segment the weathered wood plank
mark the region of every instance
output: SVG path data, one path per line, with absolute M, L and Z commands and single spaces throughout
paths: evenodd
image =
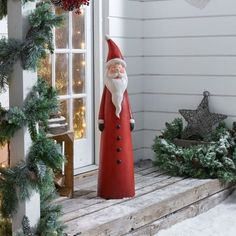
M 75 190 L 84 189 L 84 188 L 88 189 L 88 187 L 96 186 L 97 182 L 98 172 L 94 171 L 94 174 L 92 175 L 81 177 L 75 177 Z M 141 175 L 143 174 L 145 175 L 159 170 L 158 167 L 154 167 L 152 162 L 151 160 L 147 160 L 145 161 L 141 161 L 135 165 L 135 176 Z
M 156 221 L 144 226 L 143 227 L 125 235 L 128 236 L 137 236 L 152 235 L 156 234 L 159 230 L 168 228 L 173 225 L 187 219 L 198 215 L 209 210 L 217 205 L 227 198 L 235 189 L 235 187 L 233 187 L 219 192 L 211 196 L 199 201 L 192 204 L 182 209 L 168 215 Z
M 68 227 L 67 233 L 70 235 L 74 235 L 80 233 L 83 235 L 121 235 L 129 232 L 133 229 L 138 228 L 155 220 L 184 207 L 194 202 L 204 198 L 225 188 L 218 180 L 204 180 L 186 179 L 175 184 L 152 192 L 122 203 L 101 210 L 77 219 L 71 221 L 67 223 Z
M 66 199 L 64 198 L 57 201 L 57 202 L 61 204 L 65 210 L 64 214 L 65 213 L 66 213 L 87 207 L 90 205 L 92 205 L 104 202 L 106 200 L 99 198 L 97 198 L 96 185 L 97 181 L 95 179 L 94 182 L 88 182 L 87 184 L 83 184 L 80 188 L 75 188 L 76 190 L 74 193 L 74 198 L 72 199 Z M 146 185 L 148 185 L 165 180 L 165 179 L 170 178 L 170 176 L 164 175 L 160 172 L 159 171 L 153 172 L 150 171 L 151 173 L 145 175 L 145 176 L 137 174 L 135 180 L 135 185 L 136 191 Z M 150 170 L 148 169 L 150 168 L 146 169 L 144 170 Z M 69 205 L 70 207 L 67 206 Z
M 126 201 L 130 201 L 134 200 L 132 198 L 128 199 L 111 200 L 107 200 L 99 198 L 94 198 L 96 199 L 92 199 L 92 201 L 87 201 L 91 205 L 87 205 L 87 208 L 83 207 L 79 205 L 74 202 L 65 208 L 66 209 L 62 218 L 64 220 L 62 221 L 67 221 L 81 217 L 84 215 L 90 214 L 102 209 L 109 207 L 113 205 L 116 205 Z M 150 183 L 150 185 L 146 186 L 141 184 L 139 187 L 139 185 L 137 186 L 136 195 L 135 197 L 138 197 L 142 195 L 158 189 L 160 189 L 167 186 L 175 183 L 181 180 L 182 180 L 182 178 L 176 177 L 170 177 L 166 176 L 161 178 L 157 178 L 156 183 Z M 84 203 L 83 200 L 82 203 Z
M 122 199 L 108 202 L 107 200 L 100 198 L 96 197 L 97 195 L 95 191 L 77 199 L 70 199 L 62 203 L 64 215 L 62 220 L 68 219 L 66 220 L 73 219 L 76 217 L 81 216 L 79 211 L 84 208 L 89 206 L 89 209 L 86 209 L 86 214 L 99 210 L 111 205 L 121 203 L 119 202 L 127 201 L 127 199 Z M 172 178 L 171 182 L 169 181 L 165 181 L 172 177 L 166 175 L 162 175 L 154 178 L 146 178 L 146 181 L 143 181 L 135 185 L 136 191 L 136 197 L 146 193 L 151 190 L 147 190 L 145 193 L 145 187 L 152 185 L 154 189 L 155 188 L 159 188 L 175 183 L 175 182 L 181 180 L 178 178 Z M 95 207 L 94 204 L 99 204 L 101 205 Z

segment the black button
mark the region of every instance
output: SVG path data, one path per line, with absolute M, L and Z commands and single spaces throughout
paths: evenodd
M 120 129 L 121 127 L 120 123 L 119 125 L 118 123 L 116 126 L 117 129 Z
M 122 150 L 122 148 L 120 147 L 116 149 L 118 151 L 116 152 L 121 152 Z
M 121 164 L 123 162 L 120 160 L 115 161 L 118 163 L 116 164 Z
M 117 136 L 117 138 L 116 138 L 118 141 L 122 139 L 122 137 L 121 136 Z

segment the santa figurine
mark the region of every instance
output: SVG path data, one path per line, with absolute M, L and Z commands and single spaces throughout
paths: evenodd
M 119 199 L 128 197 L 132 197 L 135 195 L 134 182 L 134 175 L 133 156 L 131 132 L 134 128 L 134 120 L 132 117 L 127 90 L 128 79 L 126 72 L 126 63 L 117 45 L 112 40 L 107 37 L 108 48 L 109 50 L 106 64 L 105 81 L 105 85 L 100 106 L 98 125 L 101 132 L 100 153 L 100 160 L 98 182 L 98 196 L 107 199 Z

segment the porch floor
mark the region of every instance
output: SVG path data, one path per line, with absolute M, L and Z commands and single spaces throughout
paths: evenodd
M 127 235 L 139 236 L 152 235 L 156 234 L 160 229 L 167 228 L 176 223 L 199 214 L 215 206 L 225 199 L 233 190 L 234 186 L 223 185 L 217 180 L 208 179 L 206 180 L 200 180 L 188 178 L 169 176 L 166 172 L 158 170 L 158 167 L 153 166 L 151 161 L 142 161 L 135 167 L 136 195 L 133 199 L 109 200 L 100 199 L 96 196 L 97 172 L 86 176 L 80 176 L 75 178 L 75 190 L 73 199 L 65 198 L 61 197 L 56 201 L 63 206 L 63 214 L 62 219 L 68 227 L 66 230 L 68 236 L 84 235 L 91 236 L 112 235 L 116 236 Z

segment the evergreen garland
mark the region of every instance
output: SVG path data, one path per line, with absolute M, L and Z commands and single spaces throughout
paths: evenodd
M 56 231 L 57 235 L 63 235 L 64 226 L 58 219 L 61 213 L 60 207 L 52 204 L 52 200 L 55 198 L 54 175 L 53 170 L 60 170 L 64 161 L 64 157 L 60 154 L 58 146 L 52 140 L 47 138 L 44 131 L 47 129 L 47 120 L 51 112 L 55 111 L 58 107 L 55 90 L 48 86 L 44 80 L 39 79 L 37 85 L 34 86 L 29 94 L 24 106 L 21 111 L 19 108 L 13 108 L 8 111 L 2 109 L 3 111 L 0 116 L 0 126 L 1 128 L 0 133 L 7 134 L 4 139 L 2 136 L 2 143 L 6 142 L 9 138 L 13 136 L 15 131 L 21 127 L 21 125 L 28 125 L 33 143 L 29 151 L 26 162 L 22 162 L 11 168 L 0 168 L 0 181 L 1 203 L 1 215 L 5 218 L 10 218 L 17 209 L 19 201 L 23 201 L 31 197 L 32 191 L 36 191 L 40 192 L 41 200 L 41 218 L 37 229 L 36 230 L 35 235 L 53 235 Z M 36 123 L 41 121 L 39 131 L 36 130 Z M 5 132 L 2 123 L 7 124 L 8 129 Z M 24 233 L 25 225 L 20 235 L 31 235 Z M 27 222 L 25 217 L 23 220 L 24 224 Z M 11 116 L 11 120 L 7 118 Z M 11 112 L 16 110 L 18 112 Z
M 27 126 L 32 140 L 32 145 L 30 149 L 25 162 L 23 161 L 14 167 L 4 168 L 0 168 L 0 195 L 1 199 L 0 214 L 0 235 L 12 236 L 10 219 L 17 209 L 19 201 L 24 201 L 31 197 L 32 191 L 37 191 L 40 193 L 41 215 L 40 220 L 36 228 L 30 228 L 30 221 L 25 215 L 22 220 L 22 231 L 17 233 L 18 236 L 29 236 L 33 235 L 42 236 L 62 236 L 65 227 L 59 219 L 61 212 L 61 207 L 52 203 L 56 195 L 54 183 L 54 170 L 60 170 L 64 161 L 64 157 L 60 154 L 58 146 L 51 140 L 46 137 L 47 123 L 50 114 L 58 110 L 58 104 L 55 90 L 48 86 L 43 80 L 39 79 L 37 85 L 33 87 L 26 100 L 23 108 L 14 107 L 7 110 L 0 106 L 0 145 L 3 145 L 10 140 L 18 129 Z M 63 18 L 62 16 L 56 16 L 52 11 L 51 1 L 42 1 L 28 18 L 31 27 L 27 34 L 24 42 L 13 39 L 0 38 L 0 93 L 8 86 L 10 74 L 12 73 L 14 64 L 20 59 L 24 70 L 36 70 L 37 66 L 41 59 L 45 57 L 47 52 L 53 53 L 53 39 L 52 28 L 61 25 Z M 0 0 L 0 20 L 7 15 L 7 0 Z M 33 2 L 36 0 L 19 0 L 23 4 L 30 1 Z M 84 4 L 88 5 L 88 1 L 80 1 L 80 6 Z
M 22 48 L 21 57 L 22 64 L 24 69 L 31 69 L 36 70 L 36 69 L 41 58 L 43 58 L 46 56 L 47 48 L 52 54 L 54 50 L 53 45 L 53 38 L 52 27 L 56 27 L 61 25 L 63 20 L 63 16 L 59 16 L 55 15 L 52 11 L 52 7 L 50 3 L 44 2 L 46 3 L 39 3 L 35 11 L 28 17 L 31 28 L 27 34 L 26 39 Z
M 24 69 L 29 70 L 36 70 L 37 67 L 40 60 L 45 57 L 48 49 L 53 54 L 53 39 L 52 28 L 61 25 L 63 21 L 63 16 L 57 16 L 53 13 L 51 4 L 47 2 L 43 2 L 38 4 L 34 12 L 29 15 L 28 19 L 31 27 L 27 34 L 24 42 L 20 42 L 19 40 L 11 39 L 6 39 L 4 38 L 0 40 L 0 90 L 4 90 L 8 83 L 9 77 L 13 70 L 13 66 L 19 58 L 21 58 L 21 62 Z M 1 4 L 0 7 L 1 10 Z
M 184 148 L 174 145 L 174 138 L 180 138 L 183 130 L 183 126 L 182 119 L 178 118 L 171 123 L 166 123 L 166 128 L 161 136 L 155 138 L 152 148 L 155 153 L 155 163 L 156 165 L 174 175 L 186 176 L 200 178 L 217 178 L 225 182 L 232 182 L 236 181 L 236 129 L 229 130 L 224 123 L 220 123 L 218 127 L 212 132 L 209 143 Z
M 17 60 L 20 56 L 21 48 L 22 48 L 22 44 L 19 40 L 2 38 L 1 40 L 0 38 L 0 93 L 1 91 L 1 90 L 5 90 L 5 88 L 8 83 L 8 78 L 11 73 L 12 73 L 13 69 L 13 65 L 15 64 Z

